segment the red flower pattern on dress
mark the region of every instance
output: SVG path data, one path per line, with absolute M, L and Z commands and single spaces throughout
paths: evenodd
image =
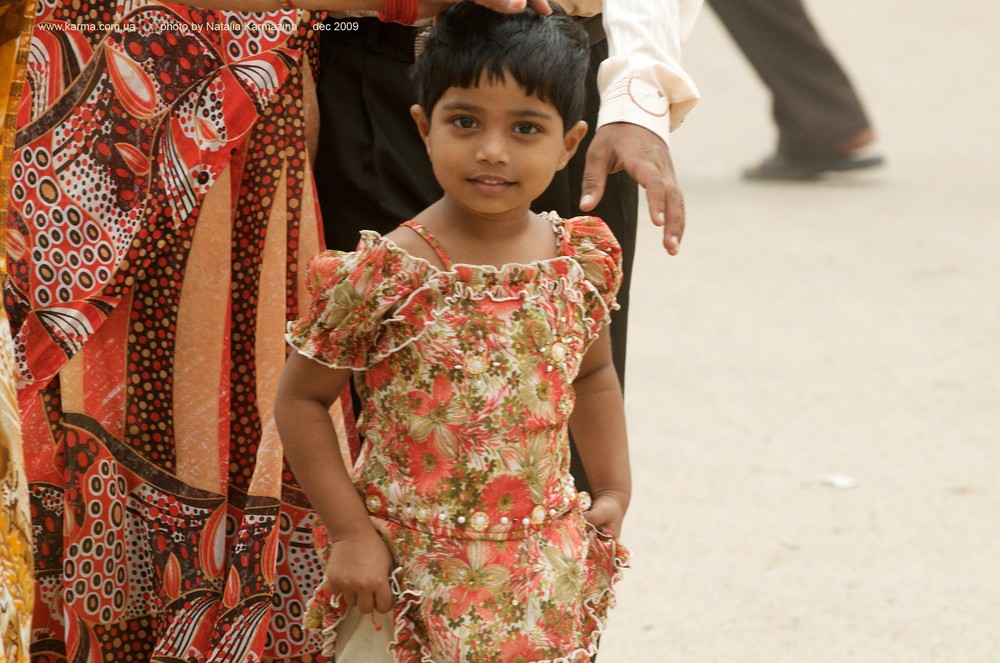
M 410 476 L 417 490 L 423 494 L 431 493 L 436 490 L 440 482 L 452 474 L 454 465 L 450 458 L 444 456 L 432 438 L 412 443 L 407 461 L 407 467 Z
M 485 486 L 480 494 L 480 501 L 485 507 L 495 509 L 497 513 L 510 517 L 518 505 L 532 504 L 531 490 L 524 478 L 510 475 L 503 475 L 492 480 Z
M 460 405 L 453 400 L 452 385 L 444 374 L 438 374 L 434 379 L 431 393 L 414 390 L 407 394 L 415 403 L 412 412 L 412 431 L 416 440 L 428 439 L 437 443 L 442 451 L 454 449 L 458 439 L 458 433 L 468 418 Z
M 493 619 L 493 613 L 485 606 L 486 602 L 493 598 L 510 576 L 510 571 L 504 566 L 496 563 L 498 557 L 497 550 L 483 541 L 475 541 L 456 550 L 456 555 L 442 564 L 443 572 L 447 583 L 453 586 L 449 594 L 449 610 L 452 618 L 456 619 L 474 608 L 485 619 Z
M 394 378 L 395 371 L 391 365 L 387 364 L 383 364 L 366 371 L 365 372 L 365 381 L 372 389 L 378 389 L 387 385 Z
M 517 634 L 499 644 L 499 651 L 502 658 L 510 663 L 530 663 L 537 660 L 540 653 L 538 647 L 533 641 L 531 635 L 527 634 Z
M 567 408 L 563 404 L 564 395 L 568 389 L 565 378 L 554 364 L 547 360 L 538 363 L 535 368 L 524 376 L 520 395 L 528 410 L 530 416 L 543 422 L 551 421 L 556 417 L 560 407 Z M 568 408 L 565 413 L 569 412 Z

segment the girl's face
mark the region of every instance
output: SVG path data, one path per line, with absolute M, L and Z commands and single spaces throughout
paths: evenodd
M 554 105 L 527 94 L 509 74 L 502 81 L 490 82 L 484 79 L 478 87 L 468 88 L 451 87 L 441 96 L 428 119 L 421 106 L 413 106 L 411 111 L 426 145 L 436 178 L 449 200 L 467 213 L 480 217 L 499 218 L 528 213 L 531 202 L 547 188 L 556 172 L 564 167 L 576 150 L 587 129 L 586 122 L 579 122 L 565 132 L 562 119 Z

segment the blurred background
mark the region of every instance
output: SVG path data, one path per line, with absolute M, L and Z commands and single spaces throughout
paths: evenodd
M 986 1 L 806 0 L 811 16 L 855 84 L 874 123 L 886 166 L 807 183 L 747 183 L 740 172 L 774 150 L 769 94 L 707 5 L 685 50 L 685 65 L 699 85 L 703 98 L 673 139 L 672 155 L 686 197 L 688 226 L 680 257 L 668 258 L 654 229 L 644 221 L 633 287 L 627 395 L 636 487 L 623 538 L 635 553 L 599 657 L 610 662 L 994 662 L 1000 659 L 1000 228 L 1000 73 L 1000 5 Z

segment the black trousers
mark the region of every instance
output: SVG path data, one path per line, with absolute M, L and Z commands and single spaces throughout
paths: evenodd
M 869 120 L 849 79 L 813 25 L 801 0 L 707 0 L 737 44 L 771 92 L 773 99 L 773 116 L 779 130 L 778 153 L 795 160 L 805 160 L 829 155 L 838 146 L 848 141 L 870 126 Z
M 440 198 L 442 194 L 408 108 L 415 102 L 408 77 L 413 58 L 413 28 L 362 18 L 359 31 L 326 31 L 322 33 L 318 90 L 321 124 L 318 155 L 314 170 L 328 249 L 354 250 L 361 230 L 371 229 L 384 235 Z M 602 202 L 592 213 L 606 222 L 622 246 L 624 279 L 617 298 L 622 309 L 613 313 L 611 331 L 614 362 L 620 379 L 624 385 L 629 284 L 635 246 L 638 209 L 638 186 L 623 172 L 610 176 Z M 597 67 L 607 56 L 607 43 L 592 31 L 600 26 L 600 17 L 587 23 L 592 35 L 591 65 L 587 80 L 586 120 L 591 128 L 575 156 L 532 207 L 537 211 L 556 211 L 563 217 L 577 216 L 586 152 L 596 123 L 599 100 L 596 84 Z M 586 490 L 587 482 L 574 449 L 572 471 L 580 488 Z

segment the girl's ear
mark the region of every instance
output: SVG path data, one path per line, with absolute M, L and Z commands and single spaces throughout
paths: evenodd
M 430 151 L 430 146 L 428 142 L 430 127 L 430 120 L 423 108 L 418 104 L 413 104 L 410 109 L 410 113 L 414 120 L 417 126 L 419 134 L 424 141 L 429 155 Z
M 564 137 L 564 152 L 559 164 L 560 171 L 575 154 L 588 129 L 588 124 L 584 121 L 580 120 L 566 131 Z

